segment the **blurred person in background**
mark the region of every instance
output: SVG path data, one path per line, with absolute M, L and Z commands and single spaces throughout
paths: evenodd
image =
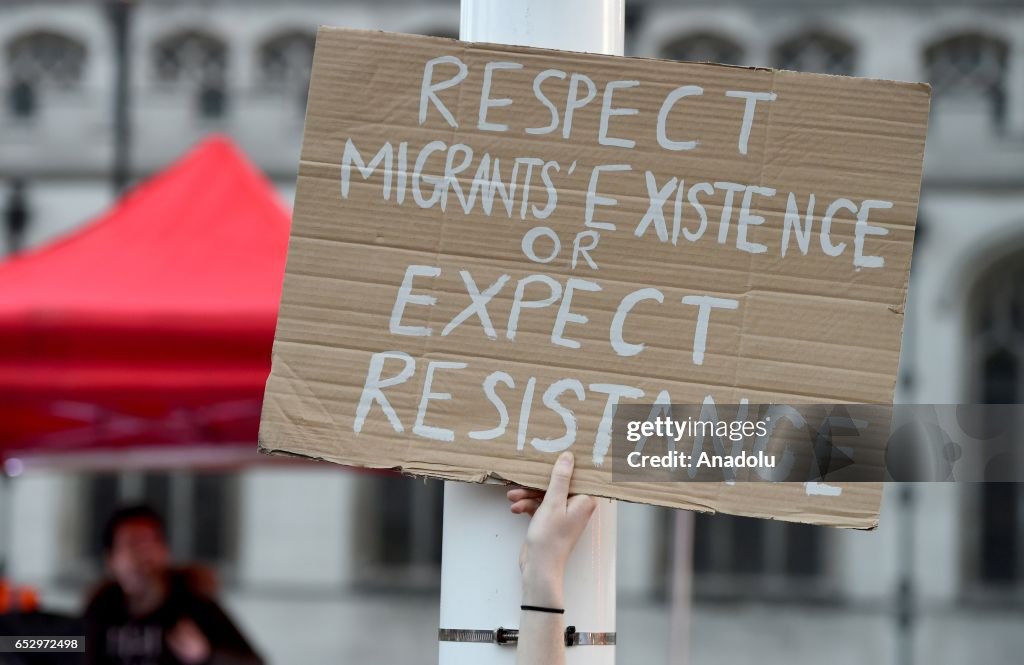
M 213 579 L 194 570 L 172 568 L 163 520 L 153 509 L 142 505 L 121 508 L 112 515 L 103 532 L 105 562 L 111 579 L 101 584 L 91 597 L 85 610 L 86 662 L 91 665 L 261 665 L 263 661 L 227 615 L 212 598 Z

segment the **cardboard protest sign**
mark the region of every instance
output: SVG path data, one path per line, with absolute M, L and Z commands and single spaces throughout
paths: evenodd
M 543 488 L 556 453 L 570 448 L 578 459 L 573 491 L 653 504 L 867 529 L 877 523 L 881 487 L 871 482 L 827 487 L 798 483 L 612 483 L 608 460 L 612 414 L 619 403 L 857 402 L 891 404 L 899 355 L 930 95 L 926 85 L 746 68 L 581 54 L 325 27 L 318 33 L 284 289 L 260 432 L 261 450 L 471 482 L 498 479 Z

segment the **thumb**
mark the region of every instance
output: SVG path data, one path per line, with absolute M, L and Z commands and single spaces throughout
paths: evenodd
M 554 465 L 552 471 L 548 489 L 545 498 L 545 502 L 564 507 L 567 500 L 570 483 L 574 467 L 574 458 L 571 452 L 566 451 L 561 454 Z

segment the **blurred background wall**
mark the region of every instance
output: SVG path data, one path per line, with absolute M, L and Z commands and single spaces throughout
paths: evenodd
M 688 0 L 628 0 L 626 46 L 629 55 L 721 62 L 932 83 L 934 99 L 898 389 L 898 401 L 929 403 L 1019 403 L 1024 397 L 1024 2 L 1005 0 Z M 130 471 L 103 474 L 31 469 L 12 480 L 9 575 L 40 587 L 49 606 L 74 610 L 101 570 L 98 530 L 109 511 L 122 500 L 145 499 L 166 512 L 175 554 L 216 567 L 229 605 L 273 662 L 435 662 L 442 485 L 310 465 L 223 473 Z M 880 530 L 861 533 L 719 516 L 696 517 L 693 662 L 832 663 L 897 663 L 907 634 L 919 663 L 1019 663 L 1024 642 L 1024 494 L 1017 484 L 887 486 Z M 211 131 L 230 134 L 273 181 L 286 203 L 292 202 L 315 28 L 322 24 L 457 37 L 459 10 L 456 0 L 401 1 L 138 0 L 130 7 L 131 177 L 144 178 Z M 28 210 L 27 229 L 0 238 L 0 252 L 40 245 L 70 231 L 111 204 L 116 54 L 110 2 L 5 1 L 0 7 L 0 208 Z M 623 504 L 619 522 L 620 663 L 664 661 L 668 640 L 667 592 L 673 555 L 671 511 Z M 901 631 L 900 612 L 910 609 L 913 630 Z

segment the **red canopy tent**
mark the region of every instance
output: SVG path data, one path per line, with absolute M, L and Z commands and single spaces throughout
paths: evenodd
M 176 163 L 132 190 L 109 212 L 68 237 L 0 265 L 0 459 L 60 453 L 61 459 L 116 455 L 119 468 L 129 463 L 128 450 L 170 455 L 179 461 L 186 450 L 209 457 L 236 450 L 254 458 L 260 405 L 267 375 L 287 248 L 289 217 L 266 180 L 225 137 L 208 139 Z

